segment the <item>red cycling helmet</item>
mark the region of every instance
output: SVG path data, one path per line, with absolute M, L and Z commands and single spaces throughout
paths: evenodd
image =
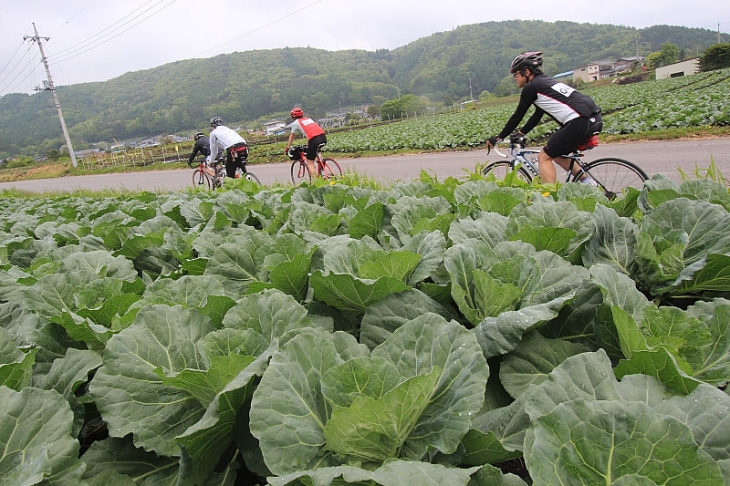
M 295 107 L 297 108 L 293 108 L 290 112 L 291 118 L 294 119 L 300 118 L 304 116 L 304 112 L 301 108 Z

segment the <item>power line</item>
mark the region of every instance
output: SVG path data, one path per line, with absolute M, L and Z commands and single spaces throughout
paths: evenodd
M 324 1 L 325 0 L 319 0 L 277 19 L 232 39 L 216 46 L 208 49 L 194 56 L 194 57 L 198 57 L 204 54 L 219 48 L 230 43 L 261 30 L 272 25 L 295 15 L 315 5 Z
M 52 33 L 53 34 L 62 28 L 66 26 L 75 18 L 82 12 L 88 8 L 90 4 L 94 2 L 96 0 L 91 0 L 75 13 L 61 26 Z
M 26 72 L 21 69 L 16 72 L 17 67 L 25 60 L 25 56 L 21 56 L 15 64 L 0 81 L 0 86 L 15 72 L 15 76 L 6 83 L 7 88 L 0 88 L 0 93 L 10 93 L 20 86 L 25 79 L 22 79 L 16 83 L 19 77 L 24 76 Z M 37 54 L 35 55 L 31 54 L 31 46 L 28 46 L 26 53 L 28 56 L 28 60 L 27 64 L 32 72 L 33 61 L 37 58 Z
M 23 43 L 21 43 L 13 54 L 2 68 L 0 68 L 0 75 L 2 74 L 7 67 L 12 61 L 13 59 L 24 45 L 25 45 L 24 41 Z M 2 80 L 0 80 L 1 84 Z
M 84 47 L 98 37 L 105 35 L 104 33 L 116 25 L 121 23 L 153 1 L 157 1 L 158 4 L 161 0 L 151 0 L 137 8 L 123 17 L 83 40 L 71 46 L 61 50 L 55 55 L 59 56 L 64 55 L 70 51 L 75 51 Z M 126 25 L 130 21 L 126 21 L 122 26 Z M 137 17 L 133 17 L 132 20 Z
M 158 0 L 154 4 L 112 30 L 105 34 L 106 31 L 142 8 L 142 6 L 121 19 L 76 45 L 61 51 L 55 55 L 58 57 L 51 64 L 59 64 L 99 47 L 108 42 L 121 35 L 157 14 L 177 1 L 178 0 L 172 0 L 147 16 L 129 26 L 129 24 L 167 0 Z M 127 26 L 128 27 L 114 35 L 112 34 Z

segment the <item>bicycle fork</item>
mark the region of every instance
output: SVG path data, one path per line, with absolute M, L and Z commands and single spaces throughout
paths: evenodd
M 534 163 L 530 161 L 524 156 L 520 155 L 515 158 L 513 165 L 513 170 L 517 170 L 521 167 L 526 168 L 530 173 L 532 177 L 540 177 L 537 169 L 537 165 L 536 160 Z

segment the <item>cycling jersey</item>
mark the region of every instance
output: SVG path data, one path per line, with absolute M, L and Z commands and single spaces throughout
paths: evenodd
M 293 133 L 300 132 L 306 139 L 311 139 L 316 136 L 324 134 L 325 132 L 315 121 L 310 118 L 305 117 L 301 117 L 293 121 L 289 126 Z
M 561 126 L 570 121 L 581 116 L 588 117 L 595 114 L 600 113 L 600 109 L 590 97 L 581 93 L 569 86 L 543 74 L 537 74 L 523 88 L 518 105 L 515 112 L 509 120 L 499 137 L 503 139 L 509 136 L 516 128 L 525 115 L 530 106 L 534 104 L 537 109 L 520 131 L 525 134 L 532 130 L 539 122 L 544 114 L 548 114 Z
M 215 161 L 219 151 L 223 151 L 234 145 L 241 143 L 246 144 L 245 140 L 235 131 L 225 126 L 221 125 L 212 130 L 209 138 L 210 144 L 210 155 L 208 160 Z
M 198 138 L 194 145 L 193 150 L 189 158 L 189 162 L 191 163 L 199 152 L 200 153 L 205 156 L 210 155 L 210 146 L 209 137 L 203 136 Z

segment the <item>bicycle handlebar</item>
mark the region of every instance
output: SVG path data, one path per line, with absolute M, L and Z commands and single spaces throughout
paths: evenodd
M 497 154 L 497 155 L 503 158 L 507 158 L 510 156 L 500 151 L 499 150 L 496 145 L 493 146 L 488 146 L 488 155 L 493 149 Z
M 501 152 L 495 145 L 494 150 L 497 154 L 498 155 L 503 158 L 508 158 L 509 156 L 509 155 L 502 152 Z

